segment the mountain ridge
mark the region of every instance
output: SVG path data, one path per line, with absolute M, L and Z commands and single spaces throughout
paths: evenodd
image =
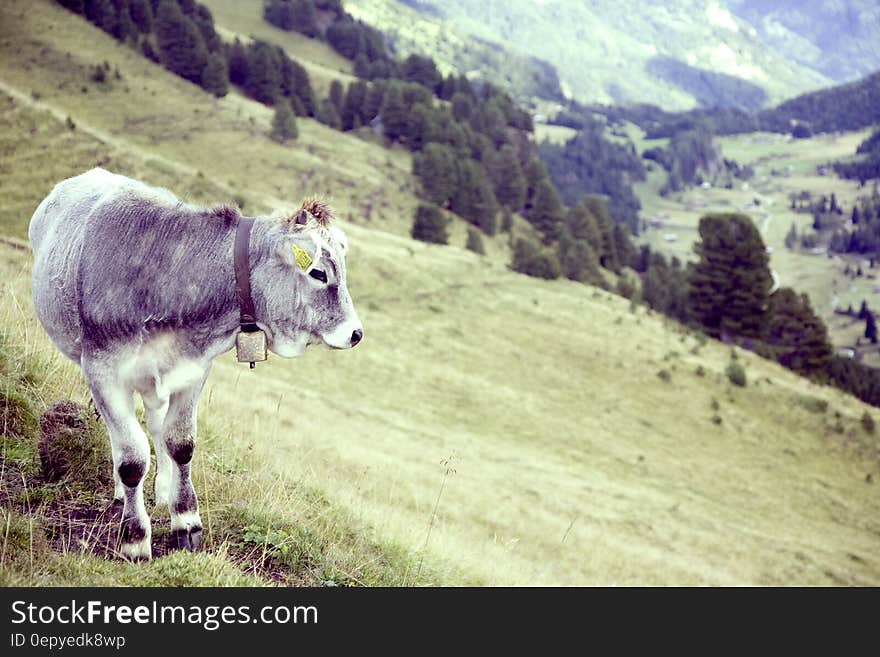
M 850 12 L 816 11 L 807 17 L 814 21 L 802 36 L 794 32 L 798 24 L 791 2 L 759 15 L 755 4 L 744 1 L 681 0 L 658 7 L 629 0 L 622 2 L 566 3 L 559 0 L 491 0 L 477 4 L 461 0 L 351 0 L 345 4 L 353 14 L 379 28 L 406 51 L 436 54 L 439 33 L 463 43 L 474 37 L 500 44 L 510 53 L 530 56 L 554 66 L 565 94 L 581 102 L 626 104 L 650 102 L 671 110 L 718 106 L 738 106 L 729 102 L 731 90 L 723 79 L 713 80 L 717 95 L 694 94 L 692 88 L 710 74 L 722 74 L 761 88 L 765 95 L 764 106 L 771 106 L 802 93 L 859 77 L 880 67 L 880 13 L 861 0 L 845 0 L 840 4 Z M 649 61 L 656 57 L 675 59 L 679 67 L 674 73 L 650 71 Z M 841 33 L 850 23 L 853 12 L 862 20 L 857 34 Z M 859 63 L 834 64 L 848 59 L 854 51 L 864 56 Z M 813 54 L 792 58 L 798 47 Z M 521 86 L 519 96 L 529 95 Z M 768 20 L 754 24 L 763 15 Z M 826 34 L 838 34 L 836 41 Z

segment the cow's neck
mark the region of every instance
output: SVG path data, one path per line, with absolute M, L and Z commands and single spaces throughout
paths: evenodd
M 206 317 L 190 330 L 190 341 L 195 349 L 207 358 L 211 359 L 232 349 L 235 343 L 235 338 L 241 329 L 239 300 L 236 291 L 236 282 L 233 264 L 234 258 L 235 227 L 232 227 L 218 254 L 220 261 L 216 270 L 223 273 L 217 277 L 217 289 L 205 292 L 211 294 L 217 300 L 212 306 L 211 315 Z M 265 218 L 256 218 L 250 236 L 248 252 L 248 264 L 249 276 L 253 281 L 253 273 L 269 252 L 267 242 L 272 220 Z M 259 291 L 252 288 L 252 295 L 258 308 L 262 306 Z M 261 322 L 260 313 L 257 309 L 257 321 Z

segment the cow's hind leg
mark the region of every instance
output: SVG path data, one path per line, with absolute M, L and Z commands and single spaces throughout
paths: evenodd
M 149 444 L 135 414 L 132 396 L 133 391 L 125 387 L 119 380 L 118 371 L 108 363 L 84 355 L 82 361 L 82 366 L 95 403 L 108 428 L 114 464 L 114 479 L 121 487 L 123 502 L 120 551 L 123 557 L 132 560 L 147 560 L 151 558 L 151 527 L 144 503 L 143 482 L 149 467 Z
M 191 478 L 191 463 L 195 446 L 198 401 L 204 382 L 203 378 L 196 383 L 171 395 L 168 411 L 163 429 L 163 437 L 168 454 L 171 459 L 170 499 L 171 528 L 179 548 L 193 551 L 200 548 L 202 543 L 202 525 L 198 509 L 198 504 Z

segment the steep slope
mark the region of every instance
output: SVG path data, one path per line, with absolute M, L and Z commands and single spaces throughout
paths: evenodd
M 108 165 L 178 190 L 197 180 L 213 181 L 192 196 L 213 201 L 222 192 L 245 195 L 248 211 L 266 210 L 314 189 L 328 191 L 338 200 L 350 240 L 349 286 L 367 330 L 364 343 L 349 353 L 312 351 L 294 363 L 275 358 L 252 373 L 225 356 L 218 359 L 200 406 L 203 435 L 194 463 L 211 546 L 195 560 L 177 554 L 140 567 L 39 551 L 36 562 L 4 562 L 0 581 L 20 583 L 192 583 L 243 582 L 233 548 L 255 533 L 288 548 L 292 582 L 496 584 L 880 584 L 880 504 L 874 488 L 880 462 L 877 438 L 859 423 L 868 407 L 832 389 L 816 386 L 746 352 L 735 354 L 749 376 L 746 388 L 732 386 L 725 374 L 732 351 L 599 289 L 564 281 L 542 282 L 508 272 L 498 251 L 485 259 L 459 248 L 422 245 L 402 235 L 414 203 L 407 156 L 300 120 L 300 140 L 286 149 L 268 141 L 268 109 L 234 95 L 218 103 L 51 4 L 13 0 L 0 7 L 0 81 L 26 95 L 33 93 L 75 122 L 100 128 L 114 143 L 78 132 L 76 153 L 52 147 L 68 139 L 63 122 L 23 102 L 4 100 L 2 122 L 4 157 L 3 188 L 19 187 L 18 198 L 0 195 L 4 234 L 22 235 L 28 219 L 25 199 L 38 200 L 58 178 L 87 167 L 90 149 Z M 23 391 L 43 405 L 63 394 L 84 402 L 88 396 L 75 367 L 53 351 L 28 305 L 28 254 L 0 245 L 4 301 L 0 315 L 3 368 L 24 370 L 35 361 L 51 378 L 5 377 L 2 392 Z M 123 76 L 116 88 L 80 90 L 89 64 L 109 58 Z M 364 197 L 384 195 L 388 205 L 368 223 L 357 210 Z M 179 163 L 182 181 L 168 181 L 167 161 Z
M 437 26 L 433 31 L 452 31 L 465 43 L 469 35 L 495 42 L 512 52 L 532 55 L 555 66 L 564 90 L 582 102 L 623 103 L 650 102 L 668 109 L 685 109 L 697 105 L 731 105 L 735 90 L 748 84 L 764 91 L 762 102 L 768 105 L 829 83 L 828 77 L 812 68 L 796 63 L 768 46 L 751 24 L 732 14 L 714 0 L 679 0 L 673 3 L 645 3 L 634 0 L 581 3 L 558 0 L 495 0 L 477 3 L 460 0 L 407 2 L 403 0 L 352 0 L 345 4 L 352 13 L 388 32 L 406 36 L 414 48 L 433 53 L 433 42 L 417 20 L 400 20 L 410 6 L 421 13 L 422 20 Z M 678 64 L 670 68 L 670 60 Z

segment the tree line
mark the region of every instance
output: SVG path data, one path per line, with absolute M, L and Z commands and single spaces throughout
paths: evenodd
M 638 104 L 629 106 L 585 105 L 570 100 L 565 110 L 552 119 L 553 123 L 577 127 L 585 115 L 602 115 L 612 124 L 625 120 L 634 123 L 644 130 L 648 139 L 673 137 L 676 133 L 701 127 L 716 135 L 730 135 L 762 131 L 793 134 L 797 137 L 808 136 L 813 133 L 858 130 L 880 123 L 880 71 L 853 82 L 799 95 L 772 108 L 752 112 L 730 107 L 702 108 L 680 112 L 670 112 L 650 104 Z
M 870 136 L 861 142 L 856 151 L 857 157 L 851 160 L 834 162 L 832 166 L 835 172 L 842 178 L 858 180 L 863 186 L 867 180 L 880 178 L 880 129 L 875 129 Z

